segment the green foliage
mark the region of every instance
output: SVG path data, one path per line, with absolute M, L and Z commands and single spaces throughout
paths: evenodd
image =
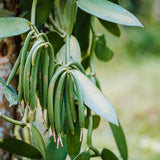
M 19 35 L 26 32 L 30 30 L 29 22 L 25 19 L 24 18 L 12 17 L 7 17 L 5 18 L 0 18 L 0 38 L 9 37 Z
M 118 158 L 109 150 L 105 148 L 100 153 L 98 148 L 94 147 L 92 143 L 92 132 L 99 126 L 101 117 L 109 122 L 118 148 L 122 158 L 127 160 L 128 156 L 127 147 L 125 137 L 122 129 L 118 122 L 116 113 L 112 105 L 105 95 L 102 93 L 100 84 L 96 74 L 94 63 L 94 53 L 99 60 L 106 62 L 112 59 L 113 53 L 106 44 L 105 36 L 97 34 L 94 20 L 96 16 L 100 22 L 109 32 L 118 37 L 121 33 L 118 24 L 133 26 L 143 26 L 136 17 L 119 5 L 119 0 L 77 0 L 79 1 L 71 0 L 67 1 L 63 0 L 37 0 L 30 1 L 21 0 L 18 6 L 22 11 L 21 16 L 26 18 L 0 18 L 0 37 L 7 37 L 19 35 L 30 30 L 26 38 L 22 43 L 22 51 L 17 60 L 10 76 L 7 81 L 7 85 L 2 79 L 0 79 L 6 95 L 11 105 L 19 103 L 20 108 L 23 104 L 25 111 L 23 119 L 24 123 L 20 121 L 16 121 L 3 115 L 3 119 L 7 120 L 13 124 L 28 127 L 31 134 L 27 133 L 33 141 L 27 140 L 38 148 L 38 150 L 33 147 L 33 151 L 24 153 L 22 148 L 19 153 L 17 149 L 23 145 L 28 146 L 24 143 L 19 145 L 19 141 L 14 141 L 19 147 L 14 150 L 13 144 L 11 148 L 2 147 L 7 151 L 21 155 L 40 158 L 42 156 L 44 160 L 58 159 L 59 160 L 65 160 L 68 154 L 71 159 L 78 160 L 88 160 L 92 157 L 100 157 L 105 160 L 109 159 L 117 160 Z M 44 139 L 39 130 L 33 123 L 36 115 L 29 114 L 38 110 L 37 108 L 41 108 L 42 112 L 42 121 L 46 121 L 47 130 L 43 132 L 49 134 L 49 138 L 46 147 Z M 20 68 L 19 76 L 18 99 L 17 103 L 17 92 L 9 85 L 13 78 L 19 68 Z M 85 150 L 81 151 L 83 135 L 83 127 L 87 132 L 87 140 L 85 144 Z M 90 74 L 86 73 L 87 68 L 90 68 Z M 10 142 L 5 140 L 7 145 Z M 97 115 L 93 114 L 94 111 Z
M 111 60 L 113 56 L 113 52 L 106 46 L 106 43 L 105 36 L 103 35 L 97 38 L 99 39 L 96 41 L 95 50 L 96 57 L 100 60 L 106 62 Z
M 129 12 L 125 10 L 125 9 L 118 5 L 106 0 L 98 0 L 100 1 L 92 0 L 79 0 L 78 2 L 77 0 L 78 7 L 79 7 L 86 12 L 104 20 L 108 21 L 125 25 L 132 26 L 139 26 L 141 27 L 142 25 L 136 17 Z
M 118 159 L 115 154 L 111 151 L 105 148 L 102 150 L 101 156 L 102 160 L 118 160 Z
M 16 90 L 11 86 L 12 85 L 7 86 L 5 81 L 0 77 L 0 83 L 2 84 L 3 90 L 8 101 L 9 101 L 10 105 L 10 106 L 15 105 L 19 104 L 18 103 L 18 98 Z
M 93 111 L 97 114 L 102 117 L 108 121 L 113 123 L 117 125 L 118 125 L 117 117 L 114 109 L 109 101 L 104 95 L 85 75 L 80 72 L 75 70 L 76 71 L 74 71 L 80 84 L 84 99 L 84 103 Z M 96 94 L 93 94 L 94 93 Z
M 90 154 L 87 150 L 86 152 L 83 152 L 79 154 L 79 155 L 74 158 L 74 160 L 89 160 L 90 158 Z
M 109 123 L 114 137 L 118 148 L 122 158 L 125 160 L 129 159 L 128 158 L 128 152 L 125 136 L 123 130 L 120 124 L 120 123 L 119 121 L 119 126 L 117 126 L 111 123 Z
M 58 149 L 57 150 L 57 145 L 54 141 L 53 137 L 50 137 L 50 139 L 47 146 L 46 151 L 46 160 L 56 159 L 60 160 L 64 160 L 65 159 L 67 155 L 66 142 L 66 136 L 64 136 L 62 137 L 63 143 L 63 147 L 61 147 Z
M 0 148 L 5 150 L 13 154 L 15 154 L 25 157 L 35 159 L 41 159 L 42 157 L 41 153 L 34 147 L 32 145 L 28 144 L 23 141 L 10 137 L 5 137 L 7 138 L 1 138 L 0 141 Z
M 67 128 L 66 138 L 67 148 L 67 152 L 72 160 L 73 159 L 79 154 L 81 148 L 80 135 L 80 128 L 78 123 L 75 123 L 74 128 L 75 126 L 75 131 L 74 135 L 72 134 L 69 128 Z
M 92 129 L 94 129 L 98 128 L 98 127 L 100 123 L 101 117 L 97 115 L 94 115 L 92 116 L 93 120 L 93 125 Z M 86 118 L 85 121 L 85 128 L 88 129 L 89 123 L 89 117 L 84 117 Z

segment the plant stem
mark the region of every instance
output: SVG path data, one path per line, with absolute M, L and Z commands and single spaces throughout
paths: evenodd
M 94 16 L 91 16 L 91 26 L 92 36 L 92 40 L 90 52 L 89 63 L 91 75 L 92 73 L 94 75 L 95 74 L 94 59 L 94 52 L 96 41 L 95 25 L 94 19 L 95 21 Z
M 90 149 L 97 155 L 95 156 L 100 156 L 101 154 L 98 149 L 93 146 L 90 146 Z
M 69 62 L 70 56 L 70 36 L 67 32 L 66 39 L 66 49 L 65 47 L 66 51 L 65 54 L 66 52 L 65 57 L 65 63 L 67 64 Z
M 37 0 L 33 0 L 31 11 L 31 23 L 35 25 L 35 22 L 36 12 Z
M 48 19 L 51 24 L 56 31 L 58 31 L 64 38 L 65 33 L 66 32 L 62 30 L 56 23 L 50 15 Z
M 26 123 L 22 121 L 15 120 L 5 115 L 0 112 L 0 118 L 5 120 L 15 125 L 20 125 L 22 127 L 26 126 Z
M 93 124 L 93 120 L 91 112 L 91 109 L 87 108 L 87 114 L 89 118 L 89 124 L 87 136 L 87 143 L 88 147 L 92 146 L 92 134 Z

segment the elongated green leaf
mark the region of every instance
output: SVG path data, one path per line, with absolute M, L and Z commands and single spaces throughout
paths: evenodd
M 4 9 L 0 9 L 0 17 L 11 17 L 15 15 L 14 13 L 9 11 L 9 10 Z
M 10 104 L 10 106 L 15 105 L 19 104 L 18 103 L 18 98 L 16 90 L 10 85 L 8 86 L 6 86 L 6 82 L 0 77 L 0 83 L 1 83 L 6 97 Z
M 53 160 L 51 159 L 56 160 L 65 160 L 67 155 L 66 142 L 66 136 L 62 136 L 63 146 L 64 147 L 59 147 L 61 148 L 57 149 L 57 144 L 54 142 L 53 137 L 51 137 L 47 146 L 46 151 L 46 160 Z
M 47 19 L 50 13 L 53 6 L 54 0 L 39 0 L 39 2 L 37 6 L 36 19 L 36 24 L 37 26 L 41 26 L 43 23 L 44 25 L 44 23 Z
M 71 20 L 71 15 L 72 7 L 73 3 L 72 5 L 73 0 L 70 0 L 65 2 L 60 1 L 60 3 L 54 11 L 56 12 L 54 13 L 56 22 L 60 27 L 62 29 L 65 31 L 66 31 L 70 28 L 69 27 Z M 65 8 L 64 6 L 65 4 Z
M 102 61 L 107 62 L 112 59 L 113 55 L 113 53 L 106 45 L 106 43 L 105 36 L 103 35 L 97 38 L 99 39 L 96 41 L 95 49 L 95 53 L 97 58 Z
M 101 156 L 102 160 L 118 160 L 117 156 L 111 151 L 105 148 L 102 150 Z
M 88 150 L 87 152 L 83 152 L 78 155 L 73 159 L 75 160 L 89 160 L 90 158 L 90 154 Z
M 67 148 L 67 152 L 72 160 L 74 158 L 79 154 L 81 148 L 80 135 L 80 127 L 77 121 L 74 126 L 75 130 L 75 134 L 73 134 L 75 135 L 71 134 L 69 127 L 67 129 L 66 138 Z
M 138 19 L 132 14 L 119 5 L 118 5 L 107 0 L 78 0 L 77 3 L 78 7 L 85 11 L 86 12 L 104 20 L 112 22 L 117 23 L 124 25 L 133 26 L 138 26 L 142 27 L 142 25 Z
M 84 103 L 93 111 L 100 116 L 108 121 L 117 125 L 118 125 L 118 122 L 116 113 L 113 107 L 109 101 L 106 97 L 91 81 L 82 73 L 76 70 L 74 70 L 75 75 L 79 82 L 79 84 L 81 87 L 81 88 L 83 95 L 84 99 Z
M 5 137 L 7 138 L 1 138 L 0 141 L 0 148 L 4 149 L 6 151 L 10 152 L 10 153 L 19 155 L 24 157 L 37 159 L 41 159 L 42 157 L 41 153 L 34 147 L 32 145 L 28 144 L 23 141 L 10 137 Z
M 48 17 L 51 11 L 51 10 L 53 7 L 54 0 L 38 0 L 36 10 L 36 26 L 40 27 L 40 26 L 44 24 Z M 31 14 L 31 8 L 33 0 L 21 0 L 17 7 L 23 10 L 24 14 L 25 13 L 27 12 L 28 13 L 23 15 L 25 15 L 24 17 L 29 20 L 30 20 Z
M 26 0 L 28 1 L 24 0 L 20 0 L 19 5 L 18 3 L 17 8 L 19 8 L 23 10 L 27 10 L 31 9 L 32 4 L 33 0 Z
M 28 21 L 26 19 L 17 17 L 8 17 L 4 18 L 0 18 L 0 36 L 1 38 L 14 36 L 19 35 L 26 32 L 30 30 L 30 27 Z
M 79 64 L 81 61 L 81 53 L 79 44 L 77 40 L 74 36 L 71 36 L 70 41 L 70 61 L 77 61 Z M 66 45 L 64 45 L 60 51 L 60 61 L 61 59 L 64 63 L 65 61 L 66 47 Z
M 45 144 L 43 139 L 40 133 L 34 124 L 30 124 L 30 130 L 32 134 L 32 137 L 36 145 L 40 151 L 42 155 L 44 158 L 44 160 L 46 156 L 45 149 Z
M 109 32 L 118 37 L 120 37 L 121 34 L 120 29 L 118 25 L 118 24 L 110 22 L 100 19 L 99 20 L 100 22 Z
M 93 120 L 93 128 L 91 129 L 95 129 L 98 128 L 98 127 L 100 123 L 100 119 L 101 121 L 100 116 L 96 115 L 94 115 L 92 116 Z M 89 118 L 87 117 L 85 117 L 85 128 L 88 129 L 89 122 Z
M 55 54 L 58 52 L 60 48 L 64 45 L 64 41 L 62 37 L 55 31 L 50 31 L 52 32 L 47 33 L 47 35 L 49 39 L 49 40 L 52 45 L 54 49 Z
M 80 9 L 78 9 L 77 14 L 76 21 L 74 29 L 73 34 L 77 39 L 79 42 L 82 54 L 82 55 L 86 54 L 87 51 L 89 46 L 89 39 L 90 23 L 90 18 L 91 16 L 85 12 Z
M 117 126 L 113 124 L 109 123 L 113 134 L 115 140 L 120 153 L 122 158 L 125 160 L 129 159 L 128 158 L 128 152 L 125 136 L 123 130 L 120 124 L 120 123 L 119 121 L 119 126 Z

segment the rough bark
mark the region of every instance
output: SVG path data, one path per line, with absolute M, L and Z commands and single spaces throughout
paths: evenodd
M 9 38 L 4 38 L 4 39 L 0 41 L 0 76 L 6 80 L 7 80 L 15 61 L 18 55 L 19 48 L 19 44 L 16 42 L 20 42 L 19 39 L 20 38 L 11 37 Z M 0 85 L 0 111 L 6 115 L 7 115 L 10 117 L 15 118 L 15 106 L 8 108 L 9 104 L 5 97 L 1 84 Z M 5 121 L 0 119 L 0 138 L 3 137 L 12 136 L 13 132 L 13 125 Z M 8 0 L 5 4 L 6 8 L 11 11 L 16 13 L 16 4 L 17 4 L 19 0 Z M 0 159 L 5 160 L 9 160 L 13 159 L 12 155 L 0 149 Z M 15 78 L 12 83 L 12 84 L 16 89 L 17 87 L 17 78 Z

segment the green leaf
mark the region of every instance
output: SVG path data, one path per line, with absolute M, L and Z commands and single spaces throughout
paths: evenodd
M 11 86 L 12 85 L 7 86 L 5 81 L 0 77 L 0 82 L 2 85 L 6 98 L 9 102 L 10 104 L 10 106 L 15 105 L 19 104 L 18 103 L 18 98 L 16 90 Z
M 100 116 L 108 121 L 113 123 L 117 125 L 118 125 L 118 122 L 116 113 L 112 105 L 104 94 L 88 79 L 84 74 L 77 70 L 74 70 L 75 75 L 78 81 L 80 86 L 81 86 L 81 90 L 83 94 L 84 102 L 90 109 Z
M 65 31 L 67 31 L 69 27 L 71 20 L 71 14 L 72 8 L 73 2 L 72 4 L 73 0 L 68 0 L 70 1 L 66 1 L 65 4 L 65 8 L 64 6 L 63 8 L 64 4 L 61 4 L 65 2 L 62 1 L 60 1 L 60 3 L 55 10 L 54 14 L 55 16 L 55 20 L 56 22 L 60 27 L 62 29 Z
M 65 160 L 67 155 L 66 144 L 66 136 L 62 136 L 63 146 L 64 147 L 59 147 L 59 149 L 57 149 L 57 144 L 54 142 L 53 137 L 51 137 L 47 146 L 46 151 L 46 160 L 53 160 L 51 159 L 56 160 L 56 159 L 59 160 Z
M 118 24 L 110 22 L 100 19 L 99 20 L 100 22 L 109 32 L 118 37 L 120 37 L 121 34 L 120 29 L 118 25 Z
M 99 124 L 100 124 L 100 120 L 101 120 L 100 116 L 96 115 L 94 115 L 92 116 L 93 120 L 93 128 L 91 129 L 95 129 L 98 128 Z M 85 117 L 85 128 L 88 129 L 89 122 L 89 118 L 87 117 Z
M 73 34 L 77 39 L 79 42 L 82 54 L 82 55 L 86 54 L 87 51 L 89 46 L 89 41 L 90 25 L 90 18 L 91 16 L 85 12 L 80 9 L 78 9 L 77 13 L 76 22 L 74 28 Z
M 40 151 L 44 158 L 44 160 L 46 156 L 45 149 L 45 144 L 40 132 L 39 132 L 37 128 L 34 124 L 30 123 L 32 124 L 29 124 L 30 130 L 32 134 L 32 138 L 34 141 L 36 145 Z
M 125 160 L 129 159 L 128 158 L 128 152 L 125 136 L 123 130 L 120 124 L 120 123 L 119 121 L 119 126 L 117 126 L 111 123 L 109 123 L 113 134 L 115 140 L 120 153 L 122 158 Z
M 66 138 L 67 148 L 67 152 L 72 160 L 74 158 L 79 154 L 81 148 L 80 135 L 80 127 L 77 121 L 74 126 L 75 131 L 74 135 L 71 133 L 69 127 L 67 129 Z
M 64 41 L 62 37 L 55 31 L 50 31 L 52 32 L 47 33 L 47 35 L 49 39 L 49 40 L 52 45 L 54 49 L 55 54 L 58 52 L 60 48 L 64 45 Z
M 54 0 L 39 0 L 39 2 L 37 6 L 36 15 L 36 24 L 38 27 L 42 25 L 43 23 L 44 25 L 44 23 L 47 19 L 50 13 L 54 3 Z
M 11 17 L 15 15 L 14 13 L 9 11 L 9 10 L 4 9 L 0 9 L 0 17 Z
M 138 19 L 132 14 L 119 5 L 118 5 L 107 0 L 78 0 L 77 3 L 78 7 L 85 11 L 86 12 L 104 20 L 112 22 L 117 23 L 124 25 L 133 26 L 138 26 L 142 27 L 142 25 Z
M 102 61 L 107 62 L 111 60 L 113 56 L 113 52 L 106 46 L 106 43 L 105 36 L 103 35 L 97 38 L 99 39 L 96 41 L 95 49 L 95 53 L 97 58 Z
M 40 27 L 40 26 L 44 24 L 48 17 L 50 13 L 54 3 L 54 0 L 38 0 L 37 6 L 36 9 L 36 26 Z M 31 8 L 33 0 L 21 0 L 17 7 L 23 10 L 25 14 L 26 11 L 31 11 Z M 26 17 L 29 21 L 30 20 L 31 14 L 31 12 L 29 12 L 25 15 L 25 19 Z
M 105 148 L 102 150 L 101 156 L 102 160 L 118 160 L 117 156 L 111 151 Z
M 42 157 L 41 153 L 34 147 L 32 145 L 28 144 L 23 141 L 10 137 L 5 137 L 7 138 L 1 138 L 0 141 L 0 148 L 4 149 L 6 151 L 10 152 L 10 153 L 19 155 L 25 157 L 35 159 L 41 159 Z
M 73 160 L 90 160 L 90 155 L 89 151 L 85 151 L 87 152 L 83 152 L 76 156 Z
M 77 61 L 79 64 L 81 61 L 81 53 L 79 44 L 77 40 L 74 36 L 71 36 L 70 41 L 70 61 Z M 65 64 L 65 57 L 66 49 L 66 45 L 64 45 L 60 51 L 60 60 L 62 60 Z
M 30 30 L 29 22 L 26 19 L 17 17 L 8 17 L 4 18 L 0 18 L 0 38 L 9 37 L 19 35 L 26 32 Z
M 19 5 L 18 3 L 17 8 L 19 8 L 23 10 L 30 10 L 32 5 L 33 0 L 26 0 L 28 1 L 24 0 L 20 0 Z

